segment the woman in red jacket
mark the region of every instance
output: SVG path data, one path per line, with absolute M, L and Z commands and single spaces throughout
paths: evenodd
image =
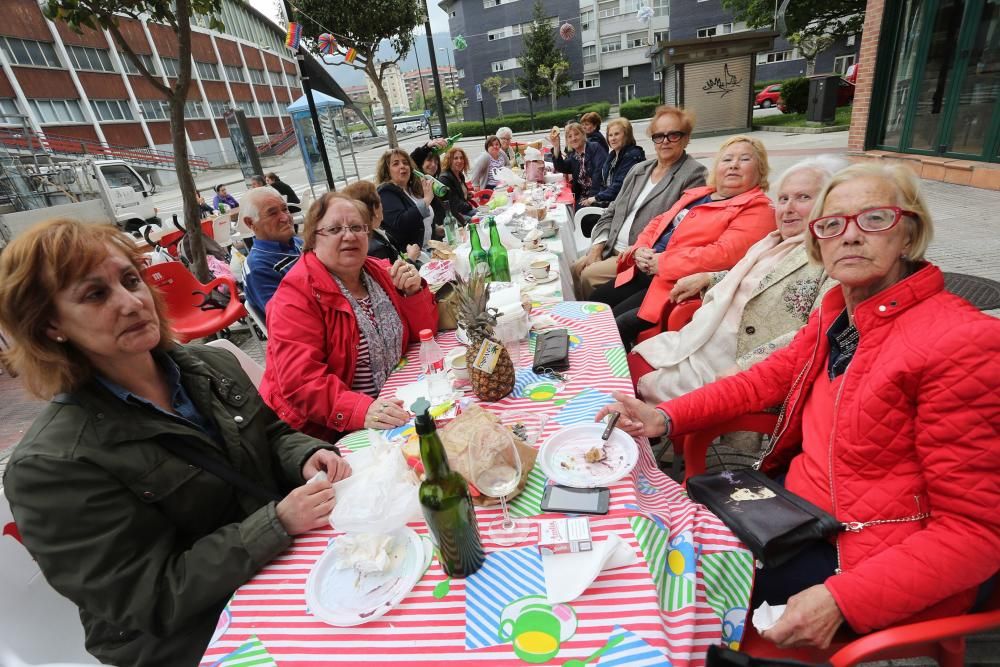
M 971 607 L 981 586 L 1000 570 L 1000 427 L 1000 322 L 945 291 L 941 270 L 922 260 L 933 230 L 916 178 L 905 168 L 864 165 L 841 170 L 819 195 L 810 226 L 809 252 L 841 286 L 832 289 L 791 344 L 746 371 L 654 407 L 620 394 L 617 409 L 625 411 L 618 425 L 636 435 L 682 434 L 785 402 L 770 446 L 762 458 L 762 470 L 774 476 L 784 475 L 785 487 L 831 513 L 846 529 L 831 540 L 804 551 L 781 567 L 757 571 L 753 601 L 789 604 L 776 626 L 761 635 L 784 647 L 806 645 L 825 648 L 842 622 L 861 634 L 891 625 L 961 613 Z
M 686 190 L 668 211 L 652 219 L 631 248 L 619 256 L 617 277 L 595 290 L 590 299 L 612 306 L 623 342 L 629 349 L 641 331 L 659 323 L 664 309 L 669 303 L 669 294 L 678 279 L 694 273 L 731 269 L 752 245 L 774 229 L 773 207 L 767 195 L 769 167 L 766 150 L 760 141 L 746 136 L 734 136 L 725 141 L 720 148 L 706 186 Z
M 268 337 L 266 368 L 260 392 L 270 407 L 290 426 L 310 435 L 334 442 L 344 433 L 364 428 L 393 428 L 406 422 L 408 415 L 400 400 L 376 400 L 382 385 L 422 328 L 436 330 L 438 315 L 434 298 L 414 267 L 399 259 L 393 264 L 368 256 L 369 213 L 361 202 L 330 192 L 312 204 L 306 220 L 302 258 L 285 277 L 267 307 Z

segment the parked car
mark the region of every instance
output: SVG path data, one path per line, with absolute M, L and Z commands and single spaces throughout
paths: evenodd
M 757 94 L 754 105 L 764 109 L 777 105 L 780 98 L 781 84 L 772 84 L 767 86 Z
M 841 78 L 838 85 L 836 106 L 839 107 L 852 105 L 856 86 L 843 78 Z M 779 110 L 783 113 L 789 113 L 782 99 L 778 103 Z

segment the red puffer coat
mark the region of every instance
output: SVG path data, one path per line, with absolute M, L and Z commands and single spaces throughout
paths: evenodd
M 854 317 L 861 341 L 841 383 L 830 441 L 830 498 L 838 521 L 859 523 L 836 537 L 840 570 L 825 582 L 851 628 L 863 633 L 902 622 L 960 613 L 971 607 L 977 587 L 1000 569 L 1000 373 L 1000 320 L 976 312 L 970 304 L 944 291 L 943 276 L 938 268 L 927 264 L 911 276 L 858 305 Z M 718 421 L 785 402 L 773 448 L 763 462 L 763 470 L 772 475 L 786 469 L 791 459 L 801 452 L 802 414 L 809 387 L 820 373 L 826 372 L 829 347 L 825 333 L 845 306 L 840 287 L 831 291 L 790 345 L 752 368 L 659 406 L 671 416 L 674 434 L 695 431 Z M 930 517 L 912 520 L 925 512 Z M 861 525 L 886 520 L 897 522 Z
M 352 308 L 325 267 L 312 252 L 307 252 L 284 278 L 267 307 L 268 342 L 265 372 L 259 394 L 281 419 L 294 428 L 315 437 L 331 441 L 342 433 L 363 428 L 366 412 L 374 399 L 366 394 L 351 390 L 356 366 L 360 334 Z M 392 285 L 387 261 L 368 257 L 363 268 L 382 288 L 392 301 L 403 323 L 401 356 L 405 353 L 410 342 L 418 340 L 420 329 L 437 330 L 438 312 L 434 297 L 426 286 L 414 296 L 404 297 Z

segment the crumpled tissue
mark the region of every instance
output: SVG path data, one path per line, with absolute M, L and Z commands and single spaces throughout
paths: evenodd
M 763 602 L 758 608 L 754 610 L 752 617 L 752 624 L 759 633 L 770 629 L 776 624 L 786 609 L 787 605 L 780 605 L 770 606 L 767 602 Z

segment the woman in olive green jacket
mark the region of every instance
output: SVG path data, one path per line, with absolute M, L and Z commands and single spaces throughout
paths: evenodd
M 141 278 L 142 257 L 128 238 L 111 228 L 58 220 L 42 224 L 10 244 L 0 259 L 0 325 L 14 342 L 8 357 L 34 394 L 53 399 L 14 451 L 4 476 L 4 488 L 22 539 L 52 586 L 79 606 L 88 650 L 103 662 L 118 665 L 196 666 L 209 642 L 219 614 L 235 590 L 290 544 L 292 536 L 325 525 L 335 499 L 330 483 L 351 474 L 349 466 L 326 444 L 291 430 L 268 409 L 232 354 L 218 348 L 173 345 L 161 302 Z M 243 479 L 239 488 L 190 460 L 212 467 L 210 460 L 237 472 Z M 322 470 L 330 481 L 303 482 Z M 72 266 L 58 259 L 73 256 Z

